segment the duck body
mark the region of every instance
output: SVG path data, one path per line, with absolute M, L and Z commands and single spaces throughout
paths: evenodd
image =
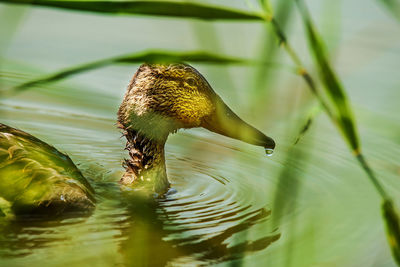
M 2 203 L 8 203 L 12 211 L 16 214 L 40 214 L 45 213 L 51 215 L 59 214 L 68 211 L 85 210 L 89 210 L 94 207 L 95 200 L 94 195 L 94 190 L 79 170 L 68 156 L 60 152 L 52 146 L 25 132 L 0 123 L 0 199 Z
M 124 164 L 126 171 L 120 182 L 125 185 L 134 185 L 140 183 L 148 183 L 152 185 L 156 193 L 163 194 L 167 191 L 170 185 L 167 178 L 165 163 L 164 147 L 169 134 L 174 133 L 180 129 L 202 127 L 219 134 L 236 139 L 271 150 L 276 146 L 274 140 L 267 136 L 238 117 L 223 101 L 214 91 L 211 86 L 197 70 L 186 64 L 144 64 L 140 66 L 129 84 L 124 98 L 118 112 L 118 127 L 123 130 L 123 134 L 127 140 L 126 148 L 129 152 L 130 159 L 125 160 Z
M 166 172 L 164 147 L 169 135 L 181 129 L 202 127 L 219 134 L 272 150 L 275 146 L 273 139 L 267 136 L 238 117 L 213 90 L 204 77 L 194 68 L 186 64 L 143 64 L 132 78 L 118 112 L 118 126 L 127 140 L 126 147 L 131 157 L 124 162 L 126 171 L 120 181 L 122 185 L 150 187 L 162 197 L 170 187 Z M 69 157 L 48 144 L 25 132 L 0 123 L 0 216 L 5 214 L 4 210 L 9 209 L 16 214 L 46 214 L 53 215 L 76 210 L 91 210 L 95 205 L 94 190 Z

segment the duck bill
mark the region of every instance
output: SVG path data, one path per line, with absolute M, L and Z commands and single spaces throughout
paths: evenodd
M 273 139 L 267 136 L 260 131 L 255 128 L 244 121 L 235 114 L 222 100 L 219 96 L 217 96 L 216 103 L 216 108 L 212 115 L 208 116 L 203 122 L 201 126 L 213 132 L 251 144 L 264 147 L 267 150 L 273 150 L 275 147 L 275 143 Z

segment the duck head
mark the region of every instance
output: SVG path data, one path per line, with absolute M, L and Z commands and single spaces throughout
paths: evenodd
M 255 145 L 264 147 L 268 151 L 272 151 L 276 145 L 273 139 L 267 136 L 238 117 L 223 101 L 215 92 L 203 76 L 194 68 L 185 64 L 143 64 L 134 75 L 130 83 L 118 113 L 118 124 L 127 139 L 126 149 L 130 152 L 131 159 L 125 161 L 125 166 L 127 171 L 121 180 L 122 184 L 130 184 L 140 181 L 148 181 L 154 184 L 154 188 L 157 193 L 164 193 L 169 186 L 165 170 L 164 153 L 164 145 L 169 134 L 173 133 L 182 128 L 202 127 L 216 133 Z

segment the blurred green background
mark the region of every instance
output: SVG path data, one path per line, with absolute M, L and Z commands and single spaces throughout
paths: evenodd
M 240 20 L 207 21 L 169 17 L 106 15 L 57 9 L 0 4 L 0 89 L 4 91 L 32 79 L 79 64 L 150 49 L 177 51 L 201 50 L 215 54 L 269 62 L 265 65 L 190 63 L 204 75 L 214 89 L 234 111 L 247 121 L 275 139 L 277 147 L 273 156 L 266 158 L 262 149 L 199 129 L 182 131 L 170 137 L 166 149 L 168 175 L 177 193 L 162 201 L 148 205 L 121 193 L 116 183 L 123 173 L 124 141 L 116 127 L 116 113 L 129 80 L 140 64 L 114 65 L 80 74 L 58 82 L 35 86 L 16 95 L 0 98 L 0 122 L 24 130 L 53 145 L 70 156 L 98 191 L 98 206 L 91 217 L 49 221 L 1 222 L 0 251 L 0 265 L 9 266 L 64 266 L 68 264 L 106 266 L 193 266 L 202 265 L 237 266 L 395 266 L 387 240 L 380 210 L 381 199 L 350 152 L 343 138 L 312 96 L 284 49 L 280 49 L 273 33 L 263 22 Z M 378 1 L 320 1 L 306 1 L 312 17 L 324 41 L 332 63 L 349 96 L 365 156 L 398 208 L 400 191 L 400 78 L 400 25 Z M 316 74 L 299 13 L 294 4 L 276 1 L 272 4 L 292 46 L 312 75 Z M 196 1 L 253 12 L 261 10 L 258 1 Z M 313 122 L 295 146 L 301 129 L 311 117 Z

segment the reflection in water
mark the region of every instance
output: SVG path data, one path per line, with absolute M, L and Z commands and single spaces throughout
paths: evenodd
M 221 194 L 227 185 L 215 179 L 218 186 L 217 193 L 205 194 L 195 193 L 200 189 L 207 191 L 204 187 L 194 184 L 192 188 L 182 189 L 178 178 L 176 184 L 179 190 L 168 195 L 163 199 L 157 199 L 148 191 L 133 191 L 121 190 L 117 183 L 103 182 L 96 182 L 94 186 L 98 196 L 98 205 L 93 215 L 89 217 L 83 217 L 83 214 L 70 214 L 70 218 L 46 219 L 40 219 L 29 217 L 13 221 L 3 222 L 2 229 L 0 233 L 0 258 L 20 258 L 53 248 L 57 251 L 64 246 L 68 248 L 67 244 L 76 242 L 75 237 L 77 233 L 81 233 L 83 242 L 90 242 L 91 234 L 96 234 L 96 244 L 103 244 L 109 238 L 118 244 L 118 251 L 122 257 L 120 264 L 128 266 L 155 266 L 195 264 L 200 265 L 229 261 L 242 258 L 245 254 L 262 250 L 281 237 L 276 233 L 258 233 L 258 238 L 252 242 L 248 240 L 247 231 L 253 226 L 270 219 L 270 211 L 263 208 L 255 209 L 250 205 L 243 205 L 232 196 Z M 109 171 L 103 170 L 94 178 L 99 181 L 101 175 L 109 175 Z M 95 167 L 85 166 L 91 170 L 84 171 L 87 176 Z M 204 183 L 210 183 L 210 191 L 214 185 L 211 178 Z M 104 224 L 104 228 L 98 227 Z M 109 232 L 114 234 L 105 234 Z
M 81 265 L 110 266 L 138 265 L 147 262 L 174 265 L 199 265 L 213 263 L 230 264 L 230 260 L 262 266 L 268 258 L 268 266 L 282 266 L 282 259 L 286 257 L 290 248 L 294 255 L 286 262 L 296 266 L 310 266 L 317 261 L 337 266 L 363 266 L 360 261 L 380 263 L 391 260 L 383 232 L 373 231 L 381 223 L 380 217 L 366 208 L 376 204 L 368 183 L 359 183 L 359 172 L 343 154 L 345 148 L 328 144 L 330 135 L 324 132 L 314 136 L 313 141 L 319 149 L 310 151 L 310 146 L 304 147 L 306 153 L 310 154 L 313 164 L 305 165 L 303 156 L 295 155 L 289 165 L 294 167 L 294 174 L 309 178 L 302 180 L 301 195 L 294 199 L 296 184 L 292 179 L 274 178 L 281 166 L 278 162 L 285 162 L 285 153 L 276 153 L 272 161 L 260 156 L 259 152 L 232 146 L 201 134 L 184 132 L 171 139 L 167 148 L 168 174 L 177 193 L 155 202 L 152 198 L 131 196 L 131 192 L 122 192 L 117 182 L 122 175 L 121 160 L 126 156 L 122 150 L 124 143 L 111 120 L 74 116 L 69 113 L 58 113 L 20 108 L 12 108 L 0 104 L 1 113 L 8 114 L 3 122 L 8 123 L 12 122 L 69 154 L 97 192 L 97 206 L 91 217 L 59 220 L 14 222 L 6 223 L 0 218 L 0 266 L 41 266 L 45 260 L 47 266 L 64 266 L 73 262 Z M 378 141 L 391 147 L 382 154 L 377 154 L 378 159 L 391 159 L 391 163 L 399 161 L 396 145 L 377 136 L 371 135 Z M 272 206 L 272 214 L 262 208 L 274 202 L 275 186 L 280 188 L 281 205 Z M 271 246 L 267 246 L 280 237 L 276 232 L 269 232 L 277 226 L 285 236 Z M 387 168 L 383 168 L 393 184 L 397 177 Z M 362 253 L 362 257 L 355 257 L 354 246 Z M 377 250 L 376 246 L 370 247 L 371 243 L 383 245 Z M 344 177 L 335 175 L 340 168 Z M 395 266 L 390 262 L 384 266 Z M 67 125 L 59 125 L 60 120 Z
M 6 258 L 9 257 L 22 257 L 31 254 L 36 250 L 50 246 L 57 242 L 63 242 L 66 240 L 65 236 L 59 234 L 59 228 L 66 227 L 73 227 L 75 225 L 85 221 L 86 217 L 78 217 L 88 215 L 88 214 L 82 213 L 69 214 L 69 218 L 59 218 L 55 219 L 45 218 L 35 218 L 29 217 L 23 218 L 19 217 L 14 220 L 8 220 L 4 218 L 0 219 L 0 257 Z
M 232 237 L 236 234 L 247 231 L 252 226 L 269 218 L 270 212 L 262 208 L 252 211 L 250 206 L 242 207 L 234 202 L 225 205 L 223 198 L 207 202 L 193 201 L 189 199 L 184 203 L 180 203 L 171 194 L 165 199 L 158 200 L 139 192 L 128 192 L 125 197 L 129 214 L 129 227 L 122 229 L 122 235 L 128 237 L 120 244 L 120 252 L 124 255 L 125 263 L 129 265 L 135 263 L 135 266 L 163 266 L 170 262 L 175 264 L 212 263 L 234 260 L 242 257 L 244 253 L 259 251 L 264 249 L 279 238 L 280 234 L 266 235 L 254 241 L 248 241 L 244 238 L 239 244 L 232 245 Z
M 259 189 L 250 181 L 253 177 L 245 177 L 230 167 L 228 162 L 221 163 L 217 158 L 224 156 L 223 151 L 231 152 L 231 147 L 222 148 L 220 144 L 207 139 L 200 148 L 194 148 L 199 158 L 194 158 L 190 145 L 169 145 L 167 157 L 172 185 L 177 191 L 163 199 L 157 199 L 141 191 L 131 191 L 121 190 L 117 182 L 121 176 L 121 166 L 123 141 L 118 139 L 119 135 L 114 126 L 89 117 L 84 117 L 81 121 L 67 114 L 63 114 L 64 121 L 71 119 L 75 124 L 84 123 L 100 129 L 82 133 L 82 129 L 70 127 L 43 129 L 39 132 L 64 137 L 62 145 L 73 158 L 79 168 L 92 184 L 96 192 L 97 205 L 93 214 L 86 218 L 80 217 L 67 219 L 34 221 L 29 220 L 5 223 L 0 234 L 0 254 L 3 261 L 9 259 L 8 262 L 41 261 L 45 258 L 54 265 L 62 265 L 71 259 L 77 262 L 108 261 L 109 265 L 113 264 L 162 266 L 166 264 L 181 265 L 198 265 L 231 261 L 243 258 L 245 254 L 263 250 L 280 237 L 278 233 L 269 231 L 265 222 L 270 220 L 270 210 L 262 208 L 266 205 L 264 191 Z M 246 176 L 253 176 L 252 171 L 245 163 L 250 161 L 254 162 L 254 158 L 245 158 L 240 169 L 246 170 Z M 13 117 L 26 118 L 29 113 L 23 109 L 12 110 Z M 47 120 L 60 120 L 56 113 L 53 119 L 47 112 L 44 116 Z M 265 185 L 259 179 L 256 184 L 262 189 Z M 38 129 L 43 126 L 34 124 L 31 129 Z M 40 116 L 34 111 L 36 121 L 40 121 Z M 244 157 L 252 156 L 242 152 L 237 152 Z M 207 156 L 208 161 L 203 161 L 202 153 Z M 183 149 L 189 149 L 188 153 L 182 153 Z M 52 143 L 49 137 L 42 138 Z M 213 147 L 203 147 L 207 143 Z M 192 136 L 186 140 L 195 140 Z M 48 255 L 57 255 L 54 259 Z M 258 152 L 254 157 L 260 158 Z M 98 137 L 94 142 L 93 136 Z M 180 156 L 186 154 L 192 156 Z

